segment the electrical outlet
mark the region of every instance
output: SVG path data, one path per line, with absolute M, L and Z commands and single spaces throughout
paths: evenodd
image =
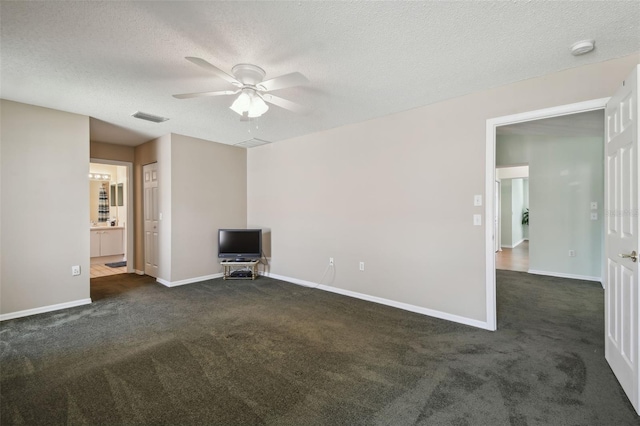
M 334 266 L 334 259 L 335 258 L 331 257 L 329 259 L 329 266 Z
M 591 202 L 590 205 L 591 210 L 597 210 L 598 208 L 598 203 L 596 202 Z
M 598 220 L 598 213 L 596 212 L 591 212 L 590 218 L 592 219 L 590 220 Z
M 474 226 L 481 226 L 482 224 L 482 215 L 480 214 L 474 214 L 473 217 L 473 222 Z
M 575 250 L 569 250 L 568 253 L 569 257 L 575 257 L 576 255 L 576 254 Z
M 71 267 L 72 271 L 72 276 L 76 276 L 80 275 L 80 266 L 78 265 L 76 265 Z
M 364 262 L 360 262 L 359 265 L 359 269 L 360 271 L 364 271 L 365 270 L 365 266 Z

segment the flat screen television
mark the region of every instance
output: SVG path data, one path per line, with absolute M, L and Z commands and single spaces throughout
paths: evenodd
M 218 234 L 218 257 L 221 259 L 228 259 L 236 261 L 248 261 L 262 258 L 262 229 L 219 229 Z

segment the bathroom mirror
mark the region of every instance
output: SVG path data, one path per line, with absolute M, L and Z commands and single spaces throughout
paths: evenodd
M 123 183 L 113 184 L 113 182 L 110 186 L 110 206 L 120 206 L 120 207 L 124 206 L 124 199 L 123 192 L 124 190 Z

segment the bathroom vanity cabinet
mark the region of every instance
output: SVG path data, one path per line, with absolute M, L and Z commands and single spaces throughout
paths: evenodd
M 90 256 L 93 257 L 119 255 L 124 253 L 123 235 L 124 231 L 123 227 L 99 227 L 90 229 Z

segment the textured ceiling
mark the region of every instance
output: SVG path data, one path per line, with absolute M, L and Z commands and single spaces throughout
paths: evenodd
M 640 2 L 276 2 L 0 2 L 1 35 L 1 63 L 0 94 L 2 98 L 91 116 L 91 140 L 134 145 L 171 132 L 231 144 L 255 138 L 272 142 L 410 109 L 461 95 L 594 62 L 599 62 L 640 51 Z M 233 97 L 217 97 L 177 100 L 171 94 L 231 89 L 229 84 L 184 59 L 185 55 L 200 57 L 228 72 L 236 63 L 253 63 L 265 69 L 268 79 L 298 70 L 311 81 L 307 86 L 279 90 L 274 94 L 309 107 L 308 114 L 296 114 L 274 106 L 260 119 L 243 123 L 229 108 Z M 569 54 L 569 45 L 585 38 L 596 38 L 595 52 L 576 58 Z M 171 118 L 166 122 L 157 124 L 134 119 L 129 115 L 138 110 Z

